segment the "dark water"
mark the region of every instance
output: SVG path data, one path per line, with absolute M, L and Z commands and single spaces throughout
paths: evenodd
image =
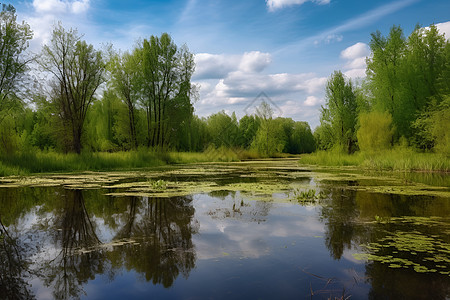
M 404 196 L 347 189 L 341 182 L 337 186 L 330 183 L 321 185 L 306 175 L 302 179 L 293 179 L 319 187 L 325 196 L 313 203 L 302 205 L 295 201 L 289 202 L 249 200 L 238 191 L 220 191 L 167 198 L 106 196 L 103 189 L 78 190 L 55 187 L 0 188 L 0 299 L 207 299 L 348 299 L 450 299 L 450 198 L 428 196 Z M 361 260 L 356 258 L 361 254 L 377 254 L 378 259 Z M 374 242 L 382 245 L 374 250 Z M 218 176 L 217 180 L 232 180 Z

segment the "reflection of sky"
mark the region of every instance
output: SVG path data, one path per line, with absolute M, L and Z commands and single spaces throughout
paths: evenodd
M 271 252 L 277 239 L 288 241 L 290 245 L 304 242 L 306 238 L 323 235 L 324 231 L 323 224 L 319 222 L 317 217 L 318 209 L 306 208 L 298 205 L 253 201 L 245 201 L 244 206 L 240 208 L 240 201 L 227 197 L 222 200 L 202 194 L 194 197 L 194 203 L 196 210 L 194 218 L 200 222 L 200 230 L 198 235 L 193 237 L 198 259 L 210 259 L 224 256 L 224 254 L 235 254 L 242 257 L 258 258 Z M 225 208 L 229 213 L 230 217 L 225 217 L 224 213 L 215 211 L 214 207 Z M 235 203 L 235 211 L 232 210 Z
M 324 224 L 319 221 L 320 207 L 285 203 L 278 203 L 243 199 L 239 192 L 223 197 L 215 197 L 205 194 L 193 195 L 193 204 L 196 211 L 191 222 L 198 222 L 200 231 L 192 236 L 196 257 L 195 269 L 190 270 L 188 279 L 180 275 L 170 289 L 144 281 L 142 275 L 125 267 L 117 272 L 111 280 L 106 274 L 96 274 L 94 278 L 82 286 L 88 298 L 102 298 L 119 299 L 130 295 L 131 290 L 135 298 L 152 295 L 158 298 L 177 298 L 193 295 L 200 298 L 208 297 L 223 298 L 244 298 L 256 296 L 266 298 L 278 297 L 277 292 L 282 292 L 281 297 L 306 296 L 311 282 L 314 289 L 319 289 L 323 284 L 311 275 L 301 270 L 324 276 L 352 279 L 352 274 L 343 270 L 355 267 L 364 270 L 364 265 L 356 264 L 344 253 L 344 260 L 336 261 L 331 259 L 323 241 L 325 231 Z M 39 249 L 31 258 L 33 262 L 32 268 L 36 271 L 41 261 L 52 261 L 61 251 L 60 241 L 55 240 L 54 235 L 59 229 L 55 228 L 55 216 L 48 212 L 40 212 L 37 206 L 19 219 L 17 231 L 26 232 L 27 238 L 40 245 Z M 126 222 L 129 211 L 123 210 L 113 215 L 115 225 L 113 229 L 101 217 L 90 214 L 90 219 L 100 240 L 104 243 L 109 243 Z M 51 299 L 52 286 L 48 287 L 40 278 L 33 278 L 30 282 L 37 299 Z M 145 216 L 145 205 L 141 205 L 137 211 L 136 222 L 141 221 Z M 201 292 L 198 287 L 206 287 Z M 144 252 L 136 255 L 146 255 Z M 112 251 L 112 247 L 105 251 Z

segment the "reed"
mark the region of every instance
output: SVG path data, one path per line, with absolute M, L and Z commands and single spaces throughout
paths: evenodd
M 353 154 L 346 154 L 336 151 L 319 151 L 313 154 L 301 155 L 300 164 L 310 165 L 333 166 L 359 166 L 367 169 L 378 170 L 406 171 L 443 172 L 450 172 L 450 157 L 440 153 L 420 153 L 409 148 L 400 147 L 392 149 L 375 152 L 357 152 Z

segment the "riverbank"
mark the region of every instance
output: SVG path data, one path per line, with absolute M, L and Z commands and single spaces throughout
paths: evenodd
M 327 166 L 337 167 L 346 166 L 354 166 L 377 171 L 405 171 L 428 172 L 450 172 L 450 157 L 444 154 L 436 153 L 419 153 L 409 149 L 400 148 L 398 149 L 387 150 L 371 153 L 357 152 L 351 155 L 335 151 L 320 151 L 310 154 L 301 155 L 300 164 L 304 165 Z
M 68 153 L 47 152 L 41 151 L 14 154 L 0 157 L 0 176 L 23 175 L 38 173 L 69 172 L 96 171 L 125 170 L 130 170 L 140 168 L 145 168 L 176 164 L 211 162 L 225 162 L 238 161 L 240 158 L 237 153 L 229 149 L 222 149 L 207 149 L 207 151 L 201 153 L 195 152 L 165 152 L 142 149 L 134 151 L 126 151 L 110 153 L 108 152 L 84 152 L 80 154 Z

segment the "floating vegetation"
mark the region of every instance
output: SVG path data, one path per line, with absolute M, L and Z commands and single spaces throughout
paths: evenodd
M 302 204 L 311 204 L 316 203 L 317 200 L 326 198 L 328 196 L 322 191 L 321 190 L 318 194 L 314 189 L 301 190 L 297 188 L 293 190 L 293 198 Z
M 160 179 L 156 181 L 151 181 L 151 185 L 153 189 L 158 190 L 165 190 L 167 188 L 167 184 L 165 180 Z
M 419 273 L 438 273 L 444 275 L 450 275 L 450 244 L 436 235 L 429 235 L 416 231 L 404 232 L 406 231 L 395 231 L 397 232 L 391 233 L 375 242 L 361 245 L 366 251 L 365 253 L 356 253 L 352 256 L 358 260 L 374 261 L 386 264 L 391 268 L 402 268 L 411 269 Z M 408 223 L 409 220 L 402 220 Z M 424 220 L 420 220 L 422 225 Z M 396 221 L 401 218 L 397 218 Z

